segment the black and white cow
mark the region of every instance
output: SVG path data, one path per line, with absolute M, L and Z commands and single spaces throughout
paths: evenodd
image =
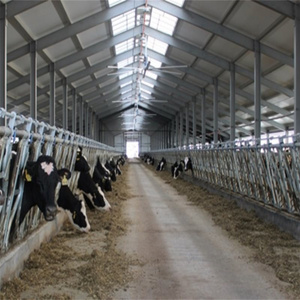
M 104 166 L 100 161 L 98 157 L 97 162 L 97 163 L 94 169 L 93 178 L 94 182 L 99 185 L 102 190 L 105 191 L 112 191 L 111 179 L 111 175 L 109 170 L 106 168 Z
M 83 193 L 84 198 L 87 204 L 90 209 L 95 209 L 109 211 L 111 207 L 104 194 L 100 187 L 97 187 L 91 176 L 90 171 L 90 167 L 87 162 L 85 158 L 82 154 L 81 150 L 77 151 L 77 156 L 75 166 L 75 171 L 81 172 L 80 173 L 77 185 L 78 190 Z
M 112 164 L 110 159 L 110 161 L 107 160 L 104 166 L 105 166 L 105 168 L 109 170 L 111 175 L 111 179 L 114 183 L 116 180 L 116 172 L 113 162 Z
M 186 171 L 191 170 L 193 173 L 193 168 L 191 159 L 189 157 L 185 157 L 184 162 L 184 171 Z
M 55 191 L 56 187 L 60 180 L 54 159 L 51 156 L 43 155 L 38 158 L 36 162 L 28 162 L 25 169 L 24 174 L 25 177 L 24 190 L 19 221 L 19 224 L 21 224 L 29 210 L 34 206 L 37 205 L 40 210 L 43 214 L 46 221 L 51 221 L 54 219 L 57 212 L 57 207 L 55 201 Z
M 86 212 L 86 209 L 83 196 L 81 200 L 79 196 L 77 197 L 73 194 L 68 185 L 68 180 L 71 176 L 71 172 L 67 169 L 62 169 L 58 171 L 58 173 L 61 179 L 61 186 L 59 191 L 59 195 L 57 201 L 57 205 L 65 211 L 72 225 L 77 229 L 82 232 L 87 232 L 90 230 L 90 226 Z
M 162 158 L 158 165 L 157 166 L 156 171 L 163 171 L 166 165 L 166 160 L 163 156 Z
M 173 164 L 171 168 L 172 176 L 175 179 L 177 179 L 180 174 L 184 171 L 187 172 L 185 171 L 191 170 L 193 173 L 192 163 L 190 158 L 186 157 L 185 158 L 185 159 L 180 161 L 179 165 L 177 162 L 177 161 Z
M 183 172 L 184 165 L 181 160 L 179 164 L 178 165 L 177 160 L 171 167 L 172 177 L 175 179 L 177 179 L 179 175 Z

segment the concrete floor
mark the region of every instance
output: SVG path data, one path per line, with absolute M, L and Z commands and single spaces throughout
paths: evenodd
M 126 289 L 119 290 L 114 294 L 114 299 L 287 299 L 286 295 L 279 291 L 283 286 L 275 277 L 271 269 L 265 266 L 255 263 L 250 258 L 250 251 L 227 237 L 225 232 L 215 226 L 209 215 L 198 207 L 191 205 L 184 196 L 180 195 L 171 187 L 158 178 L 141 163 L 131 161 L 129 169 L 129 184 L 134 197 L 127 201 L 126 213 L 131 222 L 127 235 L 123 236 L 118 245 L 122 250 L 134 256 L 145 264 L 133 267 L 135 278 Z

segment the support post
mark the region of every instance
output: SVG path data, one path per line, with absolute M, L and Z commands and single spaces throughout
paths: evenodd
M 67 84 L 67 80 L 65 77 L 62 81 L 63 89 L 63 129 L 67 130 L 68 128 L 68 93 Z
M 195 98 L 192 102 L 192 109 L 193 125 L 193 146 L 195 150 L 196 147 L 196 125 L 197 127 L 196 121 L 197 123 L 196 118 L 196 100 Z
M 54 63 L 51 63 L 49 67 L 50 79 L 50 101 L 49 105 L 50 117 L 50 125 L 53 126 L 55 125 L 55 67 Z
M 30 44 L 30 59 L 31 63 L 30 74 L 30 114 L 31 118 L 36 119 L 37 119 L 37 58 L 36 43 L 37 42 L 33 41 Z
M 254 113 L 255 121 L 254 119 L 255 125 L 254 131 L 255 137 L 255 139 L 260 139 L 261 135 L 261 62 L 260 49 L 260 45 L 258 41 L 255 41 L 254 64 L 254 109 L 255 109 Z
M 6 19 L 7 13 L 7 5 L 5 4 L 0 4 L 0 79 L 1 77 L 0 84 L 0 107 L 6 110 L 7 110 L 7 17 Z M 3 126 L 5 125 L 5 120 L 1 119 L 0 121 L 0 125 Z
M 235 139 L 235 129 L 236 131 L 235 124 L 235 66 L 236 65 L 232 64 L 230 66 L 230 141 L 234 141 Z
M 218 80 L 216 77 L 214 80 L 214 85 L 213 102 L 213 122 L 214 126 L 213 130 L 214 132 L 213 137 L 215 145 L 218 141 Z
M 72 132 L 75 133 L 76 133 L 77 127 L 76 129 L 77 125 L 77 107 L 76 94 L 76 90 L 74 89 L 72 89 L 72 119 Z
M 300 49 L 300 7 L 298 4 L 294 4 L 295 10 L 294 31 L 294 134 L 299 134 L 300 132 L 300 57 L 299 53 Z
M 188 150 L 189 147 L 189 103 L 187 103 L 186 108 L 186 146 Z
M 202 136 L 202 144 L 204 147 L 206 140 L 206 109 L 205 105 L 206 99 L 206 92 L 204 88 L 202 91 L 201 108 L 202 126 L 201 124 Z

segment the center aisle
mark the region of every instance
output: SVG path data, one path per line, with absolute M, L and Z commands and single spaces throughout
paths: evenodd
M 135 279 L 129 284 L 128 288 L 117 291 L 113 298 L 118 299 L 286 299 L 285 295 L 275 288 L 278 281 L 266 268 L 250 261 L 247 251 L 237 243 L 229 239 L 223 231 L 214 225 L 209 215 L 187 201 L 186 197 L 178 194 L 172 187 L 165 183 L 144 165 L 137 160 L 129 160 L 128 182 L 134 197 L 127 201 L 126 214 L 130 220 L 131 224 L 126 235 L 122 237 L 118 245 L 122 250 L 142 261 L 143 265 L 134 267 Z

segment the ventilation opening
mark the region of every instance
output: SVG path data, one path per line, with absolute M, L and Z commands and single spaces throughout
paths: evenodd
M 128 158 L 134 158 L 139 156 L 139 143 L 138 141 L 134 141 L 134 142 L 131 141 L 129 142 L 130 141 L 126 142 L 126 154 Z

